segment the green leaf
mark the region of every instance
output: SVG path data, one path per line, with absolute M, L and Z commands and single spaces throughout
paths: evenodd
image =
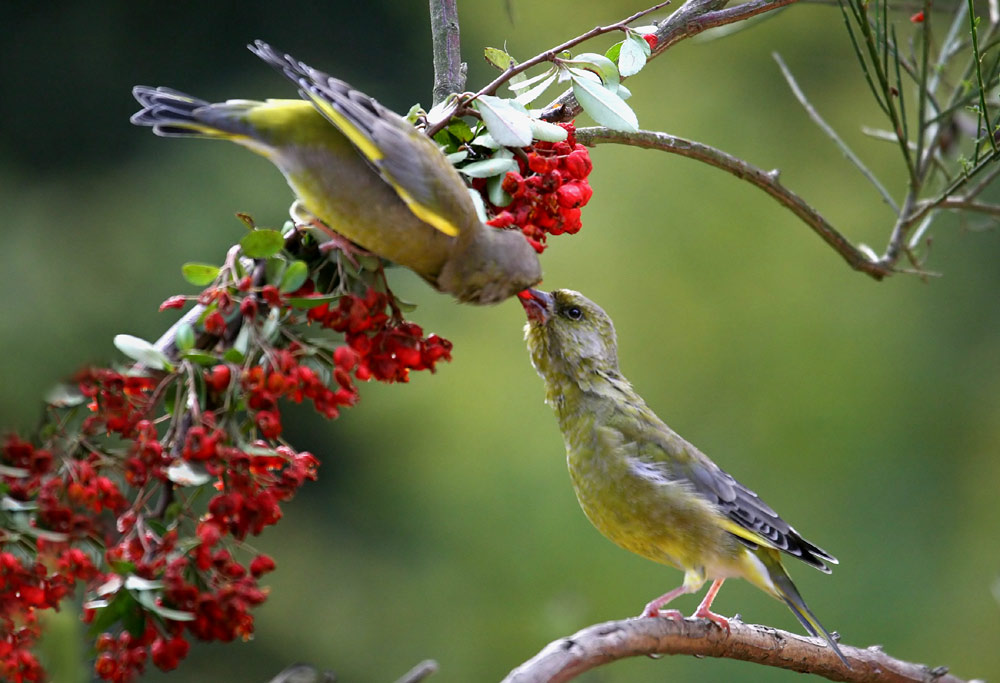
M 214 281 L 218 276 L 220 271 L 219 267 L 210 264 L 189 262 L 182 266 L 182 276 L 192 285 L 201 287 L 206 286 Z
M 76 385 L 60 384 L 54 387 L 47 392 L 44 398 L 45 403 L 51 406 L 61 408 L 67 408 L 80 405 L 87 402 L 87 398 L 81 393 Z
M 501 71 L 507 70 L 511 65 L 515 63 L 514 59 L 505 51 L 499 48 L 487 47 L 484 50 L 484 57 L 489 64 Z
M 276 284 L 280 282 L 285 270 L 287 266 L 287 261 L 282 258 L 268 258 L 265 264 L 265 281 L 270 284 Z
M 559 142 L 567 139 L 567 131 L 560 126 L 538 119 L 532 118 L 531 122 L 532 126 L 532 134 L 535 139 L 548 142 Z
M 522 90 L 546 78 L 557 70 L 556 65 L 552 64 L 544 71 L 534 76 L 525 79 L 516 83 L 508 84 L 508 88 L 516 93 L 518 90 Z
M 128 612 L 136 610 L 137 604 L 131 594 L 126 591 L 120 591 L 110 600 L 94 600 L 84 603 L 84 608 L 95 609 L 96 613 L 90 625 L 90 633 L 94 635 L 110 630 L 113 625 L 124 619 Z
M 494 176 L 488 179 L 487 184 L 487 191 L 489 200 L 494 206 L 501 207 L 507 206 L 510 202 L 512 198 L 507 192 L 503 190 L 502 185 L 506 175 L 507 174 Z
M 146 579 L 136 575 L 132 574 L 126 577 L 124 585 L 126 589 L 138 591 L 144 591 L 157 590 L 163 588 L 164 584 L 163 580 L 154 580 Z
M 378 256 L 370 253 L 356 253 L 355 257 L 362 269 L 370 271 L 377 271 L 381 265 L 381 261 Z
M 629 99 L 632 95 L 631 91 L 623 84 L 618 84 L 616 94 L 623 100 Z
M 472 178 L 488 178 L 505 174 L 509 171 L 518 171 L 518 163 L 512 159 L 492 158 L 471 163 L 458 169 L 462 173 Z
M 613 45 L 605 52 L 605 56 L 610 60 L 617 63 L 619 58 L 621 49 L 623 45 L 624 41 L 620 41 Z
M 331 294 L 327 295 L 317 295 L 301 297 L 291 297 L 286 299 L 286 303 L 294 308 L 305 309 L 309 309 L 317 307 L 323 304 L 338 301 L 342 296 L 338 294 Z
M 273 342 L 277 337 L 277 335 L 280 330 L 280 310 L 277 308 L 271 308 L 265 321 L 261 328 L 261 332 L 264 338 L 269 342 Z
M 37 509 L 37 503 L 18 501 L 5 495 L 0 501 L 0 510 L 6 511 L 23 512 Z M 4 465 L 0 465 L 0 475 L 15 478 L 24 478 L 29 476 L 30 471 L 26 469 L 13 467 Z
M 183 351 L 191 350 L 195 344 L 195 337 L 194 328 L 188 322 L 183 322 L 178 325 L 175 336 L 175 344 L 178 350 Z
M 152 344 L 145 340 L 128 334 L 119 334 L 114 337 L 113 343 L 124 355 L 152 369 L 171 371 L 173 367 L 167 357 Z
M 282 276 L 279 288 L 280 293 L 287 293 L 296 291 L 303 285 L 308 278 L 309 273 L 307 264 L 300 260 L 294 260 L 288 266 Z
M 607 57 L 603 55 L 595 53 L 583 53 L 570 60 L 563 62 L 568 65 L 585 69 L 594 73 L 599 76 L 602 82 L 607 85 L 616 84 L 621 80 L 617 66 Z
M 205 367 L 213 366 L 219 363 L 219 359 L 217 356 L 198 350 L 190 350 L 181 353 L 181 357 L 184 359 Z
M 532 140 L 531 133 L 530 117 L 518 111 L 512 107 L 509 101 L 486 95 L 482 95 L 475 102 L 475 106 L 480 113 L 489 132 L 496 142 L 503 146 L 514 147 L 525 147 L 530 145 Z
M 638 122 L 635 114 L 627 104 L 621 98 L 604 87 L 586 79 L 573 76 L 571 80 L 574 95 L 584 110 L 589 115 L 598 123 L 614 130 L 629 132 L 634 132 L 638 130 Z
M 622 77 L 626 77 L 634 75 L 640 71 L 645 65 L 649 51 L 649 46 L 644 39 L 636 35 L 630 33 L 622 45 L 618 62 L 619 71 Z
M 229 348 L 223 355 L 223 360 L 227 362 L 239 365 L 243 363 L 245 359 L 245 354 L 242 352 L 234 348 Z
M 25 478 L 29 476 L 30 472 L 28 469 L 0 464 L 0 475 L 15 478 Z M 6 510 L 15 508 L 7 508 L 7 500 L 12 503 L 17 502 L 12 499 L 5 497 L 0 502 L 0 509 Z
M 469 153 L 467 150 L 460 150 L 460 151 L 452 153 L 446 155 L 447 160 L 453 165 L 454 165 L 463 161 L 468 157 Z
M 461 119 L 455 119 L 448 125 L 447 130 L 461 142 L 469 142 L 474 136 L 473 132 L 468 123 Z
M 240 241 L 240 245 L 242 250 L 245 255 L 251 258 L 267 258 L 277 254 L 284 248 L 284 238 L 281 233 L 275 230 L 265 229 L 257 229 L 244 236 Z

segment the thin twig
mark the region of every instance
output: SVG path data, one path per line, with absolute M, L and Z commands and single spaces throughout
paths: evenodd
M 461 61 L 459 19 L 458 21 L 457 0 L 430 0 L 430 13 L 434 75 L 433 104 L 437 104 L 450 94 L 461 92 L 465 89 L 467 65 Z
M 562 683 L 602 664 L 630 657 L 660 654 L 687 654 L 702 657 L 724 657 L 822 676 L 834 681 L 894 683 L 962 683 L 962 679 L 948 674 L 946 666 L 934 668 L 893 658 L 876 646 L 863 649 L 840 645 L 852 668 L 847 668 L 821 639 L 804 637 L 788 632 L 731 620 L 729 633 L 702 619 L 633 618 L 594 625 L 549 644 L 534 657 L 511 672 L 502 683 Z
M 438 663 L 434 660 L 429 659 L 420 662 L 394 683 L 419 683 L 428 677 L 437 672 L 439 668 Z
M 576 130 L 577 141 L 589 146 L 603 143 L 614 143 L 659 150 L 695 159 L 724 170 L 741 179 L 746 180 L 764 191 L 791 211 L 810 227 L 846 261 L 852 268 L 879 280 L 893 272 L 887 265 L 871 260 L 828 222 L 818 211 L 809 205 L 800 197 L 780 184 L 777 172 L 768 172 L 711 146 L 659 132 L 645 131 L 626 133 L 599 127 L 587 127 Z
M 777 63 L 783 75 L 796 98 L 809 116 L 834 142 L 842 152 L 876 188 L 883 199 L 895 213 L 899 212 L 898 206 L 886 189 L 873 174 L 839 136 L 834 130 L 817 112 L 805 96 L 788 68 L 778 53 L 773 51 L 772 56 Z

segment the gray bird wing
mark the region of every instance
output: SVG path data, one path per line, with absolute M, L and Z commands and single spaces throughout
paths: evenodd
M 478 225 L 474 206 L 463 181 L 434 143 L 402 118 L 370 97 L 354 89 L 348 84 L 274 49 L 260 40 L 249 46 L 252 52 L 276 69 L 297 85 L 303 97 L 313 103 L 317 110 L 346 136 L 375 170 L 395 191 L 417 217 L 449 236 L 456 236 L 471 225 Z

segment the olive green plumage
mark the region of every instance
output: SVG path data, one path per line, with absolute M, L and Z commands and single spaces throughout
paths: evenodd
M 152 127 L 157 135 L 172 137 L 207 137 L 234 141 L 267 158 L 279 168 L 300 201 L 298 215 L 315 216 L 333 230 L 370 251 L 417 272 L 433 286 L 466 302 L 487 304 L 502 300 L 539 281 L 541 273 L 536 253 L 519 232 L 492 228 L 481 223 L 466 184 L 433 142 L 405 120 L 346 84 L 256 41 L 249 49 L 296 84 L 303 99 L 254 101 L 236 100 L 213 104 L 170 89 L 138 86 L 132 92 L 143 108 L 132 117 L 133 124 Z
M 605 536 L 624 548 L 649 559 L 684 570 L 684 585 L 650 603 L 644 613 L 655 617 L 660 606 L 679 594 L 698 591 L 708 579 L 716 582 L 697 613 L 728 627 L 726 620 L 708 611 L 714 592 L 725 578 L 741 577 L 786 603 L 810 634 L 823 636 L 840 659 L 847 663 L 836 643 L 807 607 L 781 564 L 781 551 L 827 573 L 835 558 L 805 539 L 753 493 L 730 476 L 658 418 L 619 371 L 616 335 L 612 321 L 600 307 L 575 291 L 559 290 L 549 293 L 532 290 L 520 297 L 529 317 L 525 335 L 533 365 L 546 384 L 546 402 L 553 408 L 565 441 L 570 476 L 579 501 L 587 517 Z

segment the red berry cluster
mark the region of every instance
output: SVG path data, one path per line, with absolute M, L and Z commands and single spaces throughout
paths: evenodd
M 316 290 L 312 279 L 290 294 L 271 284 L 255 287 L 248 275 L 237 282 L 219 282 L 196 298 L 208 310 L 201 323 L 215 345 L 154 374 L 121 373 L 107 368 L 87 369 L 75 378 L 83 401 L 53 407 L 40 446 L 13 436 L 0 443 L 0 493 L 6 498 L 0 525 L 0 681 L 41 681 L 45 674 L 31 650 L 39 635 L 37 610 L 57 608 L 60 600 L 73 594 L 77 580 L 89 584 L 83 617 L 98 633 L 95 673 L 104 680 L 127 683 L 141 673 L 149 660 L 162 670 L 174 669 L 187 654 L 191 637 L 209 641 L 228 641 L 253 635 L 253 610 L 268 598 L 259 580 L 276 565 L 266 554 L 244 558 L 243 541 L 282 519 L 282 507 L 307 480 L 316 480 L 317 458 L 282 444 L 281 401 L 309 402 L 328 419 L 358 400 L 357 381 L 407 382 L 409 370 L 434 370 L 437 361 L 450 359 L 451 343 L 404 320 L 393 296 L 369 288 L 364 296 L 344 293 L 334 305 L 325 302 L 302 313 L 301 306 Z M 307 322 L 343 334 L 345 343 L 330 352 L 289 328 Z M 227 354 L 237 306 L 244 326 L 252 326 L 251 343 L 237 354 Z M 280 347 L 267 342 L 259 313 L 271 309 L 285 332 Z M 213 485 L 205 513 L 195 520 L 189 498 Z M 178 308 L 194 297 L 171 297 L 161 308 Z M 207 355 L 216 362 L 196 371 Z
M 413 323 L 403 321 L 386 294 L 369 289 L 364 297 L 346 293 L 333 308 L 328 303 L 309 310 L 309 319 L 335 331 L 344 333 L 347 346 L 338 348 L 334 355 L 337 368 L 345 373 L 352 371 L 359 380 L 366 380 L 373 377 L 381 382 L 407 382 L 410 370 L 434 370 L 438 360 L 450 361 L 452 345 L 449 341 L 434 334 L 424 337 L 422 327 Z
M 545 249 L 547 235 L 574 234 L 581 228 L 581 209 L 592 197 L 592 190 L 586 179 L 593 167 L 587 148 L 576 142 L 573 123 L 559 123 L 568 133 L 567 140 L 555 143 L 539 141 L 527 150 L 526 158 L 518 158 L 519 172 L 508 172 L 502 183 L 503 189 L 513 198 L 507 207 L 493 207 L 494 218 L 486 224 L 499 228 L 518 227 L 539 254 Z
M 33 561 L 9 552 L 0 552 L 0 680 L 17 682 L 45 680 L 44 670 L 30 650 L 40 634 L 37 616 L 38 610 L 57 609 L 61 600 L 72 594 L 76 581 L 91 581 L 98 573 L 90 557 L 82 549 L 70 547 L 67 543 L 52 542 L 39 538 L 37 542 L 36 555 Z M 5 453 L 11 445 L 20 448 L 20 444 L 12 444 L 10 439 L 4 447 Z

